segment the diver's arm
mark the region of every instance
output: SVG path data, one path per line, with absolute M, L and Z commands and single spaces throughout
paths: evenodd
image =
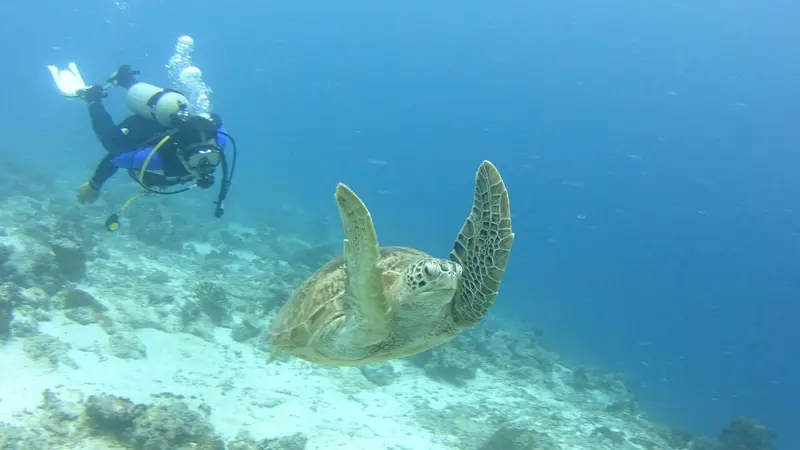
M 102 184 L 116 172 L 117 168 L 112 161 L 113 155 L 110 153 L 105 156 L 96 169 L 91 179 L 87 181 L 77 188 L 76 196 L 79 202 L 83 204 L 90 204 L 95 202 L 99 196 Z
M 112 153 L 108 153 L 101 161 L 96 168 L 94 173 L 89 181 L 91 187 L 98 191 L 100 190 L 103 185 L 110 177 L 114 175 L 118 168 L 112 161 L 115 155 Z
M 120 138 L 124 136 L 123 132 L 115 125 L 112 118 L 105 108 L 102 99 L 107 95 L 102 86 L 94 85 L 87 88 L 81 92 L 82 98 L 87 102 L 92 128 L 94 132 L 105 149 L 110 152 L 115 153 L 120 150 L 118 149 Z
M 106 93 L 98 86 L 92 86 L 83 92 L 83 97 L 87 101 L 89 114 L 93 131 L 104 148 L 110 153 L 117 154 L 134 150 L 157 133 L 163 132 L 165 128 L 155 122 L 134 114 L 126 118 L 120 124 L 115 124 L 111 116 L 107 111 L 102 100 Z
M 110 153 L 119 153 L 128 150 L 129 145 L 127 137 L 124 133 L 121 128 L 116 125 L 110 115 L 105 108 L 101 100 L 88 103 L 89 113 L 93 131 L 105 149 Z
M 147 148 L 135 151 L 130 151 L 117 154 L 110 153 L 105 156 L 98 165 L 90 181 L 93 188 L 99 190 L 106 181 L 119 169 L 125 169 L 142 170 L 147 161 L 147 170 L 163 170 L 163 164 L 162 159 L 159 154 L 153 152 L 153 147 L 147 147 Z

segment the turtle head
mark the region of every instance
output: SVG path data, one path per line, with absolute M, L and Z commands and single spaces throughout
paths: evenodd
M 434 307 L 443 306 L 451 301 L 458 287 L 459 280 L 463 271 L 461 265 L 452 261 L 435 258 L 423 258 L 412 263 L 405 269 L 400 280 L 395 287 L 404 300 L 412 303 Z

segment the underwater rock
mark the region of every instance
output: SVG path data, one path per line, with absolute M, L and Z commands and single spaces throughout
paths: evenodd
M 227 293 L 224 289 L 213 283 L 205 281 L 197 284 L 193 290 L 193 294 L 197 300 L 201 311 L 210 318 L 214 325 L 219 326 L 230 322 L 230 310 L 231 308 Z
M 33 430 L 28 427 L 16 426 L 12 426 L 6 423 L 0 422 L 0 449 L 7 450 L 50 450 L 54 448 L 40 432 L 40 430 Z
M 88 254 L 90 249 L 94 248 L 99 240 L 99 235 L 93 227 L 86 227 L 87 223 L 95 224 L 94 219 L 90 218 L 85 209 L 74 203 L 61 203 L 52 205 L 60 211 L 53 211 L 49 211 L 56 219 L 55 223 L 51 226 L 53 239 L 66 239 L 74 242 Z
M 541 333 L 527 330 L 512 334 L 506 332 L 507 345 L 514 358 L 521 359 L 534 359 L 536 350 L 539 346 L 538 341 Z
M 719 438 L 721 445 L 721 450 L 772 450 L 774 447 L 774 433 L 758 420 L 753 418 L 740 418 L 729 423 L 723 430 Z
M 50 298 L 46 291 L 38 287 L 33 287 L 25 289 L 19 289 L 16 294 L 14 300 L 15 308 L 26 307 L 32 310 L 37 310 L 41 312 L 48 311 L 51 309 Z
M 180 309 L 181 331 L 187 333 L 197 336 L 208 342 L 214 342 L 213 327 L 210 318 L 203 314 L 198 301 L 186 300 Z
M 243 342 L 258 336 L 260 332 L 258 328 L 251 324 L 249 320 L 243 319 L 232 328 L 231 333 L 231 337 L 234 341 L 239 342 Z
M 117 331 L 109 336 L 109 346 L 111 354 L 120 359 L 132 359 L 136 360 L 141 359 L 146 359 L 147 355 L 145 344 L 132 332 L 123 332 Z
M 14 296 L 16 288 L 12 285 L 8 283 L 4 283 L 0 285 L 0 342 L 9 339 L 11 335 L 11 324 L 14 316 L 13 311 L 14 306 L 12 300 Z
M 77 440 L 81 439 L 76 431 L 81 425 L 80 420 L 82 408 L 81 401 L 83 396 L 74 391 L 71 399 L 64 399 L 58 396 L 54 391 L 47 389 L 42 392 L 42 400 L 38 408 L 25 410 L 25 426 L 16 427 L 0 422 L 0 449 L 9 450 L 47 450 L 73 448 L 83 448 Z
M 408 358 L 411 363 L 422 368 L 427 376 L 432 379 L 444 381 L 459 386 L 475 378 L 477 369 L 480 365 L 480 359 L 472 353 L 461 349 L 465 338 L 457 337 L 454 341 Z
M 70 289 L 63 293 L 63 308 L 66 309 L 81 307 L 88 307 L 98 313 L 106 312 L 108 308 L 98 301 L 92 294 L 80 289 Z
M 476 367 L 487 366 L 506 371 L 511 377 L 527 380 L 534 380 L 538 383 L 552 383 L 552 377 L 558 364 L 559 358 L 557 354 L 546 350 L 539 345 L 540 331 L 531 330 L 515 333 L 489 325 L 484 324 L 470 332 L 461 334 L 449 344 L 467 357 L 473 359 Z
M 655 424 L 653 431 L 667 443 L 672 449 L 684 449 L 689 448 L 689 445 L 693 438 L 689 433 L 667 425 L 661 424 Z M 632 443 L 635 438 L 631 438 Z
M 290 435 L 274 439 L 265 439 L 257 441 L 245 433 L 240 433 L 236 438 L 228 442 L 227 446 L 227 450 L 305 450 L 308 438 L 301 433 L 297 433 Z
M 360 366 L 359 369 L 363 376 L 372 383 L 378 386 L 387 386 L 394 382 L 398 377 L 398 375 L 390 363 L 379 364 L 366 366 Z
M 62 341 L 52 336 L 44 334 L 38 334 L 26 340 L 23 344 L 23 350 L 32 360 L 48 362 L 52 368 L 57 368 L 62 364 L 75 369 L 79 368 L 77 364 L 70 358 L 67 355 L 71 347 L 68 343 Z
M 282 437 L 275 439 L 265 439 L 261 441 L 259 445 L 261 450 L 304 450 L 307 445 L 308 438 L 301 433 L 296 433 L 291 435 Z
M 456 385 L 463 385 L 468 381 L 474 379 L 476 375 L 477 364 L 469 358 L 463 358 L 459 355 L 454 354 L 454 352 L 442 349 L 434 349 L 432 358 L 423 367 L 425 372 L 430 378 L 447 382 Z
M 688 447 L 689 450 L 723 450 L 720 443 L 718 439 L 708 438 L 703 437 L 692 440 Z
M 51 248 L 55 256 L 55 261 L 60 272 L 67 280 L 74 281 L 79 281 L 85 276 L 87 259 L 85 252 L 78 243 L 67 238 L 57 238 L 51 244 Z
M 227 450 L 259 450 L 259 444 L 253 439 L 242 436 L 238 436 L 227 443 Z
M 588 390 L 592 388 L 593 384 L 590 375 L 589 369 L 580 367 L 573 370 L 571 383 L 573 388 L 580 391 L 584 390 Z
M 264 282 L 259 284 L 259 295 L 258 300 L 254 305 L 255 308 L 250 312 L 264 316 L 269 315 L 274 311 L 279 310 L 289 299 L 293 292 L 292 288 L 287 288 L 276 283 L 268 283 Z
M 182 251 L 186 242 L 194 240 L 205 241 L 204 227 L 198 227 L 188 223 L 186 216 L 156 205 L 143 203 L 127 213 L 129 224 L 127 228 L 131 236 L 140 242 L 148 246 L 152 246 L 161 250 Z
M 606 426 L 601 426 L 596 428 L 591 432 L 591 436 L 603 439 L 608 441 L 617 446 L 624 444 L 626 440 L 625 433 L 621 431 L 613 430 Z
M 189 324 L 198 320 L 202 317 L 202 310 L 201 310 L 198 302 L 194 301 L 185 301 L 180 310 L 180 315 L 181 321 L 185 324 Z
M 504 426 L 495 431 L 492 435 L 478 450 L 560 450 L 560 448 L 552 438 L 545 433 L 508 426 Z
M 218 233 L 217 237 L 220 243 L 235 248 L 245 249 L 247 246 L 246 242 L 242 236 L 233 232 L 229 230 L 223 230 Z
M 37 319 L 31 315 L 23 315 L 15 314 L 14 319 L 11 324 L 11 335 L 15 338 L 22 338 L 36 336 L 39 332 L 39 327 Z
M 130 441 L 136 449 L 149 450 L 169 450 L 178 448 L 182 445 L 195 443 L 198 449 L 209 450 L 224 450 L 224 443 L 216 437 L 212 426 L 202 415 L 190 409 L 184 402 L 174 402 L 166 406 L 152 406 L 146 409 L 144 413 L 134 418 L 134 428 L 129 432 Z
M 23 350 L 32 360 L 48 362 L 52 368 L 56 368 L 63 364 L 64 365 L 76 369 L 80 367 L 67 355 L 71 347 L 70 344 L 64 342 L 52 336 L 44 334 L 38 334 L 26 340 L 23 344 Z
M 82 407 L 79 403 L 72 401 L 68 401 L 59 396 L 53 391 L 49 389 L 45 389 L 42 393 L 42 403 L 39 409 L 46 412 L 61 422 L 62 420 L 73 421 L 78 420 L 81 416 Z
M 75 322 L 82 325 L 88 325 L 97 323 L 98 321 L 96 312 L 89 306 L 82 306 L 68 309 L 63 313 L 66 317 Z
M 93 395 L 86 399 L 84 413 L 88 424 L 95 433 L 113 437 L 126 447 L 139 450 L 168 450 L 186 448 L 192 448 L 198 450 L 224 450 L 224 444 L 215 434 L 212 426 L 202 415 L 190 409 L 184 402 L 172 401 L 165 405 L 153 406 L 134 403 L 128 399 L 107 395 Z
M 0 280 L 5 280 L 9 279 L 14 272 L 14 268 L 10 266 L 9 262 L 14 251 L 13 247 L 5 245 L 0 245 Z
M 160 270 L 155 270 L 146 276 L 147 281 L 155 285 L 160 285 L 168 283 L 171 279 L 168 273 Z
M 68 355 L 71 345 L 52 336 L 44 334 L 37 334 L 23 342 L 23 350 L 26 355 L 33 360 L 40 361 L 46 361 L 54 369 L 62 365 L 76 369 L 80 368 Z
M 642 415 L 643 411 L 637 401 L 633 399 L 623 399 L 612 402 L 603 409 L 610 414 L 617 415 L 633 415 L 635 416 Z M 671 438 L 679 439 L 677 436 Z M 677 430 L 675 433 L 679 433 Z
M 32 217 L 30 220 L 21 224 L 20 229 L 26 236 L 40 242 L 48 242 L 52 237 L 52 228 L 48 225 L 35 220 Z
M 42 394 L 43 401 L 38 409 L 40 413 L 38 421 L 40 425 L 51 433 L 61 437 L 67 437 L 74 433 L 76 427 L 79 423 L 78 420 L 81 416 L 81 405 L 77 403 L 65 401 L 59 398 L 53 391 L 46 389 Z
M 322 266 L 337 256 L 338 247 L 331 243 L 325 243 L 320 245 L 304 248 L 298 248 L 292 252 L 288 259 L 290 259 L 293 263 L 305 266 L 312 270 Z
M 15 262 L 18 272 L 16 278 L 21 286 L 42 289 L 48 295 L 52 295 L 59 291 L 65 283 L 65 278 L 62 274 L 58 266 L 53 252 L 39 247 L 34 247 L 26 251 L 25 258 L 17 258 Z
M 97 433 L 118 436 L 123 436 L 128 429 L 133 427 L 135 418 L 144 412 L 147 406 L 136 404 L 125 398 L 107 395 L 91 395 L 86 400 L 84 407 L 84 414 L 90 427 Z
M 103 247 L 95 247 L 91 254 L 91 260 L 111 260 L 111 255 L 108 249 Z
M 483 357 L 491 361 L 496 361 L 499 365 L 507 364 L 514 359 L 514 355 L 511 349 L 513 338 L 508 331 L 500 329 L 493 329 L 484 325 L 470 333 L 470 339 L 475 347 L 476 352 Z
M 573 388 L 579 391 L 597 390 L 611 394 L 618 398 L 636 398 L 635 388 L 625 379 L 623 375 L 615 373 L 606 373 L 592 368 L 584 367 L 578 367 L 572 371 L 572 378 L 571 383 Z
M 10 258 L 14 251 L 14 247 L 7 245 L 0 245 L 0 266 L 2 266 L 6 264 L 10 259 Z
M 44 334 L 38 334 L 26 340 L 23 344 L 23 350 L 32 360 L 41 361 L 47 361 L 53 369 L 63 364 L 76 370 L 79 366 L 70 358 L 67 355 L 71 347 L 70 344 L 64 342 L 52 336 Z
M 177 302 L 174 296 L 170 294 L 158 293 L 148 293 L 148 304 L 152 306 L 167 305 L 176 304 Z
M 214 338 L 213 325 L 208 317 L 204 316 L 197 302 L 186 301 L 180 311 L 181 325 L 181 331 L 198 337 L 207 342 L 215 342 Z

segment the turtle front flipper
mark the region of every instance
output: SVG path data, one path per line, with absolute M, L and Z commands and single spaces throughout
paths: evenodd
M 344 255 L 347 277 L 347 294 L 349 306 L 353 308 L 355 313 L 364 316 L 354 321 L 360 333 L 359 344 L 372 345 L 384 339 L 388 332 L 388 312 L 389 306 L 386 294 L 381 270 L 377 267 L 379 252 L 377 237 L 371 215 L 363 202 L 348 186 L 338 183 L 335 198 L 337 202 L 345 236 L 344 243 Z M 359 325 L 358 320 L 364 321 Z
M 455 242 L 450 258 L 461 265 L 464 269 L 453 304 L 453 318 L 457 324 L 466 327 L 474 327 L 486 316 L 497 295 L 500 284 L 505 271 L 514 238 L 511 221 L 509 197 L 506 187 L 496 167 L 490 161 L 483 161 L 475 176 L 474 202 L 471 213 L 462 227 Z

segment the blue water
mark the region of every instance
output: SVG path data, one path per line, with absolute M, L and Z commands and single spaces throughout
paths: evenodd
M 195 61 L 214 90 L 213 103 L 239 141 L 241 164 L 228 206 L 228 220 L 276 221 L 289 207 L 336 222 L 332 195 L 335 182 L 346 181 L 372 209 L 382 243 L 412 245 L 444 256 L 470 207 L 473 172 L 484 158 L 496 163 L 510 188 L 517 240 L 502 293 L 493 314 L 523 316 L 528 325 L 544 329 L 547 345 L 571 361 L 626 373 L 639 387 L 644 407 L 654 418 L 696 433 L 716 434 L 727 421 L 742 414 L 758 417 L 778 432 L 783 450 L 799 448 L 800 363 L 797 357 L 800 309 L 800 187 L 799 28 L 800 4 L 790 0 L 636 1 L 348 1 L 183 1 L 42 0 L 0 3 L 3 101 L 0 129 L 6 142 L 2 155 L 32 157 L 38 164 L 62 166 L 65 179 L 79 183 L 103 154 L 91 133 L 83 105 L 60 98 L 44 66 L 77 61 L 88 81 L 100 82 L 122 62 L 135 66 L 149 83 L 167 83 L 164 67 L 178 35 L 189 34 L 196 40 Z M 116 117 L 123 118 L 122 94 L 108 100 Z M 197 212 L 197 223 L 214 219 L 206 212 Z

